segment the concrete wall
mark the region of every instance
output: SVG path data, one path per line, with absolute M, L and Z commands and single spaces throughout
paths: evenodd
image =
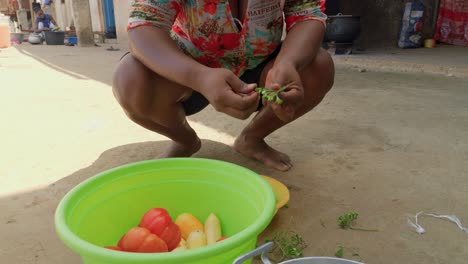
M 104 14 L 103 12 L 101 0 L 89 0 L 91 16 L 92 23 L 92 27 L 93 31 L 105 31 L 104 18 Z
M 114 10 L 116 26 L 116 31 L 118 43 L 119 42 L 125 43 L 128 42 L 128 38 L 126 30 L 128 19 L 129 12 L 129 8 L 128 1 L 118 0 L 114 0 Z
M 357 15 L 361 16 L 362 31 L 360 36 L 356 43 L 358 47 L 364 48 L 383 47 L 396 46 L 399 36 L 400 26 L 406 0 L 341 0 L 341 13 L 348 15 Z M 433 27 L 436 17 L 434 14 L 436 3 L 440 0 L 422 0 L 426 7 L 424 25 L 424 38 L 433 37 Z
M 28 10 L 30 9 L 29 0 L 0 0 L 0 12 L 5 14 L 8 15 L 13 15 L 17 12 L 16 11 L 20 9 L 20 3 L 22 8 L 22 9 L 26 9 Z
M 0 11 L 4 11 L 8 10 L 9 6 L 10 6 L 9 4 L 9 0 L 0 0 Z
M 53 14 L 58 24 L 62 29 L 66 29 L 66 28 L 71 26 L 74 21 L 74 17 L 72 7 L 71 0 L 65 0 L 63 4 L 62 1 L 54 1 L 50 8 L 45 9 L 47 13 Z M 101 0 L 89 0 L 91 16 L 92 24 L 92 31 L 104 31 L 104 16 L 102 8 Z
M 70 0 L 66 0 L 63 4 L 61 1 L 54 1 L 53 5 L 55 9 L 55 17 L 56 21 L 61 28 L 64 29 L 71 26 L 72 25 L 72 21 L 74 21 L 72 9 Z

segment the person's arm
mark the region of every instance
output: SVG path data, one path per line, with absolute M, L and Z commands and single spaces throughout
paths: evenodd
M 325 31 L 325 27 L 320 22 L 312 20 L 308 20 L 299 23 L 292 28 L 287 35 L 284 41 L 280 52 L 275 60 L 275 64 L 292 64 L 299 72 L 314 60 L 320 48 Z
M 128 30 L 129 39 L 130 53 L 147 67 L 165 78 L 184 86 L 189 87 L 199 92 L 202 88 L 195 85 L 200 83 L 200 78 L 203 78 L 203 73 L 207 71 L 209 68 L 197 62 L 183 53 L 176 44 L 167 32 L 159 28 L 151 26 L 142 26 L 134 28 Z
M 280 105 L 272 103 L 269 104 L 279 119 L 288 122 L 294 118 L 296 110 L 303 104 L 304 94 L 302 83 L 300 76 L 301 71 L 314 60 L 319 51 L 325 30 L 325 25 L 326 15 L 322 13 L 321 9 L 320 0 L 311 0 L 297 4 L 298 2 L 294 0 L 286 0 L 284 8 L 286 23 L 286 28 L 288 32 L 273 66 L 267 75 L 266 83 L 266 87 L 273 89 L 279 89 L 288 84 L 288 88 L 279 94 L 284 103 Z
M 284 41 L 280 52 L 275 62 L 279 64 L 290 63 L 299 71 L 300 71 L 314 59 L 320 49 L 325 31 L 325 25 L 326 16 L 321 9 L 321 1 L 317 0 L 309 1 L 301 5 L 295 5 L 295 1 L 286 0 L 284 12 L 285 12 L 286 26 L 288 33 Z
M 37 32 L 39 31 L 39 27 L 38 29 L 39 25 L 39 22 L 36 18 L 34 25 L 34 31 Z
M 53 16 L 52 15 L 48 15 L 50 16 L 50 20 L 53 24 L 53 25 L 57 26 L 57 24 Z

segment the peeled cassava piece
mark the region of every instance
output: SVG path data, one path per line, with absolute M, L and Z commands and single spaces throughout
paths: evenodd
M 187 249 L 193 249 L 205 246 L 207 245 L 207 241 L 205 233 L 201 230 L 195 230 L 190 233 L 186 241 L 186 245 Z
M 222 235 L 221 226 L 220 222 L 217 216 L 213 213 L 211 213 L 208 217 L 205 222 L 205 232 L 207 240 L 207 244 L 209 245 L 215 243 L 220 239 Z

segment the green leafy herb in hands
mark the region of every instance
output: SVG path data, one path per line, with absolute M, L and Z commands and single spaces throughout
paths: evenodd
M 293 231 L 287 230 L 280 231 L 275 231 L 274 235 L 272 239 L 265 241 L 268 242 L 274 242 L 275 246 L 272 252 L 273 257 L 276 262 L 280 262 L 291 259 L 299 258 L 303 257 L 303 251 L 307 246 L 305 242 L 303 241 L 302 236 Z
M 379 230 L 366 229 L 358 228 L 353 226 L 354 222 L 359 216 L 360 215 L 356 212 L 349 212 L 341 216 L 339 216 L 338 221 L 338 225 L 343 229 L 347 229 L 365 231 L 369 231 L 376 232 Z
M 280 89 L 276 90 L 266 88 L 262 87 L 258 87 L 254 90 L 259 93 L 261 93 L 260 94 L 264 100 L 271 101 L 273 101 L 278 104 L 282 104 L 284 102 L 283 101 L 279 96 L 279 94 L 287 89 L 290 85 L 291 84 L 287 84 L 287 85 L 281 87 Z

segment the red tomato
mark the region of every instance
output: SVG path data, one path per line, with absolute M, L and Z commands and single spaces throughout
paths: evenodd
M 161 208 L 154 208 L 145 213 L 139 225 L 141 227 L 147 228 L 149 230 L 154 234 L 160 236 L 165 229 L 173 222 L 170 216 L 166 210 Z
M 166 209 L 160 208 L 154 208 L 145 213 L 139 225 L 140 227 L 147 228 L 152 233 L 158 236 L 165 241 L 168 247 L 169 251 L 177 247 L 180 241 L 181 237 L 181 233 L 179 227 L 173 223 L 172 219 Z
M 120 247 L 116 246 L 106 246 L 104 247 L 111 250 L 122 251 L 122 249 Z
M 168 248 L 165 242 L 160 238 L 156 235 L 151 233 L 148 229 L 140 227 L 136 227 L 129 230 L 120 240 L 118 244 L 119 248 L 120 248 L 124 251 L 132 252 L 151 253 L 164 252 L 168 252 Z
M 175 223 L 171 223 L 163 232 L 160 236 L 162 240 L 164 240 L 168 246 L 168 250 L 171 251 L 176 248 L 179 244 L 181 239 L 181 233 L 180 229 Z

